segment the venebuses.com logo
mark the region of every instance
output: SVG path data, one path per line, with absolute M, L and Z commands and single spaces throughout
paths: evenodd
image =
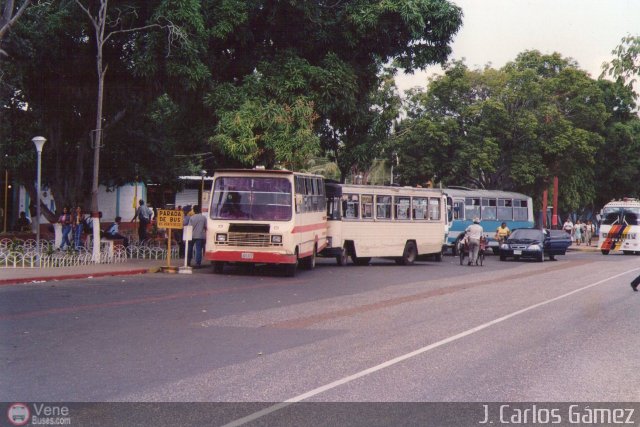
M 71 425 L 70 411 L 68 406 L 56 404 L 54 405 L 42 403 L 33 403 L 29 404 L 19 403 L 13 403 L 8 407 L 7 416 L 10 423 L 15 426 L 23 426 L 28 424 L 35 425 Z
M 30 417 L 30 411 L 27 405 L 22 403 L 13 403 L 8 409 L 7 414 L 9 422 L 13 425 L 18 426 L 22 426 L 26 425 L 29 421 Z

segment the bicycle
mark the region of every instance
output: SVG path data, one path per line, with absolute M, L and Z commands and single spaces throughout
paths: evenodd
M 464 265 L 464 259 L 469 256 L 469 249 L 468 244 L 466 239 L 461 239 L 458 243 L 458 250 L 460 262 L 460 265 Z M 480 238 L 480 247 L 478 253 L 478 257 L 475 264 L 481 266 L 483 265 L 485 256 L 485 251 L 487 247 L 487 241 L 485 237 Z

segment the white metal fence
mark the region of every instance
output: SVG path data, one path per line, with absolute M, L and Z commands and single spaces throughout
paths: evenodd
M 25 240 L 2 238 L 0 242 L 0 268 L 35 268 L 68 267 L 94 264 L 92 250 L 92 244 L 90 240 L 86 241 L 86 246 L 77 249 L 68 249 L 62 250 L 56 249 L 53 241 L 41 240 L 39 247 L 36 241 L 32 239 Z M 132 243 L 126 248 L 122 245 L 116 244 L 101 245 L 100 258 L 100 263 L 119 263 L 124 262 L 128 259 L 151 259 L 162 260 L 167 258 L 167 246 L 152 240 Z M 178 258 L 179 247 L 174 243 L 170 248 L 172 258 Z

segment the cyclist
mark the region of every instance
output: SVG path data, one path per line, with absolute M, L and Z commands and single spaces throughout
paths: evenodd
M 501 226 L 497 228 L 495 235 L 495 238 L 498 243 L 501 244 L 505 242 L 511 233 L 510 229 L 507 226 L 505 222 L 502 222 Z

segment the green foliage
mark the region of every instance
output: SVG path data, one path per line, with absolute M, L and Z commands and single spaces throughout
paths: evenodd
M 637 79 L 640 74 L 640 36 L 627 35 L 623 37 L 620 44 L 611 52 L 615 57 L 611 62 L 603 64 L 603 72 L 602 76 L 608 75 L 614 77 L 632 91 L 634 98 L 637 98 L 637 94 L 634 90 L 634 86 L 637 82 Z
M 562 58 L 559 54 L 543 55 L 536 51 L 526 51 L 501 69 L 470 70 L 461 62 L 451 63 L 443 76 L 434 79 L 426 92 L 410 93 L 408 117 L 402 124 L 396 143 L 401 156 L 400 167 L 403 184 L 415 184 L 433 180 L 446 184 L 519 191 L 536 196 L 548 187 L 553 177 L 558 176 L 563 184 L 560 202 L 561 208 L 572 210 L 593 202 L 596 192 L 594 170 L 596 153 L 604 143 L 602 134 L 611 115 L 600 84 L 593 80 L 572 61 Z
M 246 166 L 252 167 L 258 165 L 263 165 L 269 168 L 280 165 L 290 169 L 298 169 L 302 167 L 307 159 L 316 154 L 319 148 L 319 141 L 313 130 L 313 123 L 316 118 L 312 102 L 299 98 L 291 106 L 257 100 L 250 100 L 246 102 L 236 111 L 227 113 L 222 116 L 217 129 L 217 135 L 211 138 L 211 142 L 216 145 L 223 151 Z

